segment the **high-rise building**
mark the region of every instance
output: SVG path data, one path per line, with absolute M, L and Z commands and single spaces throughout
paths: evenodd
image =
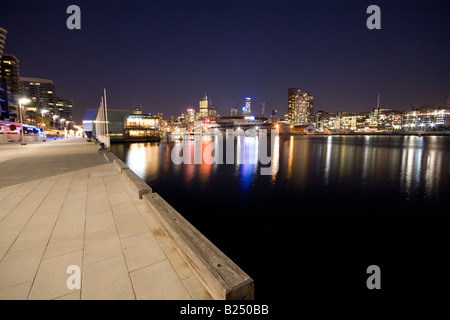
M 199 105 L 199 118 L 208 117 L 208 99 L 205 93 L 205 96 L 200 100 Z
M 2 57 L 4 48 L 6 40 L 7 30 L 0 28 L 0 60 Z
M 7 88 L 7 84 L 6 79 L 3 78 L 2 73 L 2 69 L 0 65 L 0 119 L 9 119 L 9 110 L 8 103 Z M 7 30 L 0 28 L 0 62 L 2 61 L 2 57 L 5 43 L 6 39 Z
M 7 83 L 7 90 L 12 94 L 20 94 L 19 69 L 19 59 L 11 54 L 3 54 L 1 61 L 2 77 L 6 79 Z
M 142 114 L 142 105 L 141 105 L 137 106 L 138 107 L 134 106 L 132 107 L 133 111 L 133 114 L 138 114 L 138 115 Z
M 449 94 L 447 100 L 447 108 L 450 108 L 450 91 L 449 89 Z
M 213 107 L 212 106 L 208 108 L 208 117 L 211 118 L 215 118 L 217 115 L 217 110 Z
M 251 114 L 251 99 L 250 97 L 246 97 L 245 100 L 244 106 L 242 108 L 242 113 L 245 114 Z
M 46 79 L 26 77 L 20 77 L 20 81 L 23 95 L 30 98 L 31 102 L 28 106 L 29 108 L 33 108 L 37 111 L 44 109 L 48 109 L 52 114 L 59 114 L 56 112 L 55 99 L 55 88 L 52 80 Z
M 11 54 L 7 54 L 3 53 L 0 62 L 0 72 L 1 78 L 0 85 L 1 89 L 0 96 L 0 102 L 2 111 L 1 119 L 14 119 L 16 115 L 16 108 L 19 97 L 20 92 L 19 75 L 19 60 L 15 56 Z
M 73 122 L 74 121 L 73 112 L 73 100 L 55 97 L 53 101 L 54 107 L 54 109 L 49 108 L 50 112 L 50 113 L 57 114 L 59 115 L 60 119 L 64 119 L 67 121 Z M 48 105 L 51 105 L 52 101 L 51 103 Z
M 42 110 L 48 110 L 50 115 L 58 115 L 60 119 L 64 119 L 67 121 L 73 121 L 73 100 L 60 98 L 55 95 L 55 88 L 52 80 L 39 78 L 24 77 L 20 77 L 21 91 L 23 95 L 31 100 L 31 103 L 26 106 L 26 110 L 32 110 L 39 113 Z
M 313 96 L 306 92 L 300 89 L 294 88 L 288 88 L 288 113 L 289 121 L 291 125 L 307 125 L 313 123 Z
M 186 112 L 185 118 L 187 122 L 193 122 L 195 119 L 195 112 L 194 108 L 188 108 L 187 107 Z
M 238 114 L 238 109 L 233 107 L 230 112 L 231 116 L 237 116 Z

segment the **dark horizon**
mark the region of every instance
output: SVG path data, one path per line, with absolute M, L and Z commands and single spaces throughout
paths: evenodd
M 131 109 L 132 105 L 142 105 L 145 113 L 163 112 L 166 120 L 170 115 L 178 116 L 183 108 L 194 107 L 197 111 L 199 101 L 206 93 L 220 114 L 228 114 L 231 107 L 241 107 L 246 96 L 252 97 L 252 108 L 255 113 L 261 108 L 261 101 L 266 103 L 266 115 L 276 108 L 279 115 L 287 114 L 287 92 L 290 87 L 301 88 L 314 96 L 314 111 L 369 111 L 376 106 L 377 94 L 381 94 L 381 106 L 405 111 L 411 106 L 431 104 L 444 106 L 449 93 L 450 79 L 449 5 L 444 1 L 399 1 L 395 3 L 359 1 L 241 1 L 135 1 L 128 3 L 113 1 L 75 1 L 18 1 L 6 0 L 1 4 L 0 26 L 8 31 L 4 53 L 14 54 L 20 61 L 20 76 L 53 79 L 57 96 L 74 100 L 75 120 L 80 122 L 86 110 L 98 107 L 103 88 L 107 89 L 109 108 Z M 81 8 L 81 30 L 66 29 L 66 8 L 74 3 Z M 381 8 L 381 30 L 368 30 L 366 8 L 375 3 Z

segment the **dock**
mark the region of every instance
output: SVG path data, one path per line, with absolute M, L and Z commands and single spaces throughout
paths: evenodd
M 7 300 L 193 300 L 228 299 L 253 299 L 253 280 L 204 237 L 122 162 L 109 151 L 100 151 L 98 145 L 85 139 L 64 139 L 32 143 L 23 146 L 14 143 L 0 145 L 0 300 Z M 76 286 L 75 275 L 74 266 L 79 269 L 81 285 Z

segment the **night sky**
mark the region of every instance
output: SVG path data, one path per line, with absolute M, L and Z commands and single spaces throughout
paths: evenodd
M 98 107 L 103 88 L 107 88 L 109 108 L 128 108 L 142 103 L 144 112 L 163 112 L 165 116 L 178 115 L 184 107 L 194 106 L 198 110 L 198 101 L 206 93 L 220 114 L 229 114 L 231 106 L 241 107 L 246 96 L 253 97 L 252 109 L 259 112 L 261 103 L 266 101 L 266 114 L 276 108 L 281 115 L 287 114 L 287 92 L 289 87 L 301 88 L 314 96 L 315 111 L 368 111 L 376 105 L 377 93 L 381 93 L 381 106 L 402 110 L 408 109 L 410 104 L 417 105 L 430 104 L 445 105 L 450 89 L 450 6 L 449 0 L 435 1 L 251 1 L 247 0 L 165 1 L 32 1 L 2 0 L 0 4 L 0 26 L 8 30 L 4 53 L 13 53 L 20 59 L 20 76 L 53 79 L 57 96 L 74 100 L 76 121 L 80 122 L 86 109 Z M 367 8 L 371 3 L 381 7 L 381 30 L 370 30 L 366 28 Z M 67 6 L 75 4 L 81 8 L 81 30 L 70 30 L 66 28 Z

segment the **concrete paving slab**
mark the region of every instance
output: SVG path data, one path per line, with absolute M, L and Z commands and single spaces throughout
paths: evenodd
M 98 147 L 83 140 L 58 140 L 39 144 L 30 144 L 24 147 L 0 145 L 0 171 L 2 175 L 0 186 L 0 199 L 2 206 L 0 213 L 0 299 L 56 299 L 60 300 L 101 299 L 208 299 L 192 272 L 165 235 L 155 218 L 150 214 L 149 209 L 129 186 L 130 180 L 124 178 L 113 163 L 106 163 L 106 159 L 98 151 Z M 82 279 L 81 289 L 73 291 L 67 288 L 66 281 L 70 275 L 66 273 L 67 267 L 72 264 L 80 267 Z
M 46 259 L 43 259 L 32 287 L 29 297 L 32 300 L 46 300 L 55 299 L 71 293 L 77 289 L 69 289 L 67 285 L 67 280 L 72 274 L 67 272 L 68 267 L 72 265 L 81 266 L 82 264 L 82 251 L 77 251 L 71 253 Z
M 123 255 L 120 255 L 104 260 L 100 262 L 91 264 L 83 267 L 82 287 L 81 300 L 132 300 L 136 298 L 133 289 L 126 264 Z
M 153 264 L 161 261 L 167 259 L 167 258 L 163 251 L 159 246 L 156 240 L 149 230 L 149 232 L 139 234 L 122 239 L 122 244 L 128 267 L 129 271 L 131 272 L 136 270 Z
M 185 287 L 168 260 L 164 260 L 157 263 L 130 273 L 137 299 L 147 300 L 145 299 L 154 300 L 192 300 L 192 298 Z

